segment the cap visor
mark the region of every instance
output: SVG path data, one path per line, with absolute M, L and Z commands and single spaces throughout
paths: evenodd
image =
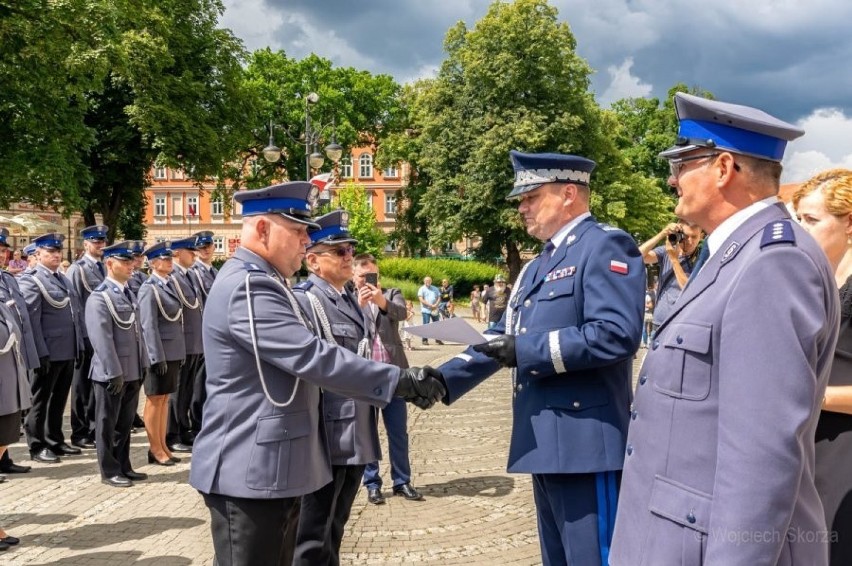
M 318 230 L 322 227 L 318 224 L 309 220 L 300 218 L 283 213 L 276 213 L 289 220 L 308 226 L 309 231 L 314 230 Z
M 690 145 L 678 146 L 676 145 L 658 154 L 658 157 L 664 159 L 672 159 L 677 157 L 682 154 L 698 149 L 707 149 L 706 147 L 695 145 Z
M 541 187 L 545 183 L 526 185 L 518 187 L 514 187 L 513 189 L 506 198 L 507 200 L 519 197 L 521 195 Z

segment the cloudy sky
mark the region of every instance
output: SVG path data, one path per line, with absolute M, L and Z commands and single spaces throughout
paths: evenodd
M 577 51 L 593 66 L 592 88 L 602 106 L 626 96 L 663 96 L 677 81 L 704 88 L 723 100 L 756 106 L 803 127 L 807 134 L 787 147 L 784 181 L 802 181 L 815 172 L 833 166 L 852 167 L 852 32 L 852 2 L 845 0 L 717 0 L 703 4 L 681 0 L 549 0 L 559 11 L 560 19 L 569 23 L 578 43 Z M 447 29 L 462 19 L 470 27 L 488 11 L 489 0 L 224 0 L 226 12 L 220 23 L 241 38 L 249 50 L 270 46 L 298 59 L 314 51 L 338 64 L 391 75 L 403 83 L 417 78 L 433 76 L 445 55 L 441 46 Z

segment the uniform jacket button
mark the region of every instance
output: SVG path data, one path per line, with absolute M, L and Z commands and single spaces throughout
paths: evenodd
M 652 345 L 652 349 L 654 350 L 658 349 L 659 345 L 659 341 L 655 339 Z
M 517 392 L 518 391 L 519 392 L 523 390 L 523 384 L 519 383 L 518 383 L 515 388 Z
M 636 420 L 636 419 L 638 415 L 637 411 L 633 410 L 632 412 L 631 410 L 631 420 Z
M 579 401 L 574 401 L 572 405 L 573 405 L 574 408 L 580 408 L 581 404 Z
M 678 344 L 682 344 L 683 342 L 683 338 L 682 336 L 678 336 L 676 337 L 676 341 Z
M 549 296 L 553 296 L 554 294 L 553 290 L 552 292 L 551 290 L 548 295 Z
M 626 452 L 628 456 L 633 454 L 633 449 L 632 445 L 628 444 L 626 448 Z
M 692 524 L 696 522 L 696 518 L 693 511 L 691 509 L 686 518 L 689 523 Z
M 520 330 L 521 335 L 522 334 L 525 334 L 527 331 L 528 330 L 524 327 L 523 326 Z
M 539 373 L 539 371 L 537 370 L 530 370 L 530 374 L 533 375 L 538 375 Z
M 647 376 L 646 375 L 642 375 L 639 379 L 639 383 L 640 385 L 644 385 L 645 384 L 647 380 Z
M 524 305 L 525 307 L 529 307 L 531 304 L 531 300 L 528 299 L 524 301 Z

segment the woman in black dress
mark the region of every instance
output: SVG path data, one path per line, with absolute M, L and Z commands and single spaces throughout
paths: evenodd
M 806 182 L 793 196 L 793 201 L 800 223 L 821 245 L 834 269 L 841 300 L 841 315 L 840 330 L 831 372 L 816 433 L 816 485 L 822 500 L 826 516 L 830 546 L 830 563 L 835 566 L 852 564 L 852 170 L 834 169 L 819 174 Z
M 0 458 L 5 452 L 8 446 L 19 439 L 19 435 L 22 411 L 31 407 L 31 394 L 21 350 L 22 333 L 12 312 L 6 304 L 0 302 Z M 18 538 L 10 536 L 0 527 L 0 551 L 4 551 L 20 542 Z
M 172 286 L 167 284 L 172 270 L 172 254 L 168 242 L 161 242 L 150 247 L 144 251 L 151 267 L 151 275 L 140 288 L 138 295 L 140 323 L 151 367 L 144 383 L 146 398 L 144 417 L 150 448 L 148 455 L 149 463 L 170 466 L 181 460 L 171 455 L 166 442 L 166 433 L 169 395 L 177 390 L 180 370 L 186 355 L 182 316 L 182 305 Z

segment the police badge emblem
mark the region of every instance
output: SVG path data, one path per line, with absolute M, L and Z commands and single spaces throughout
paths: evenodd
M 340 215 L 340 227 L 345 230 L 348 230 L 349 222 L 349 213 L 345 211 L 342 211 Z
M 307 199 L 309 208 L 311 212 L 316 208 L 319 200 L 320 190 L 316 185 L 312 185 Z

